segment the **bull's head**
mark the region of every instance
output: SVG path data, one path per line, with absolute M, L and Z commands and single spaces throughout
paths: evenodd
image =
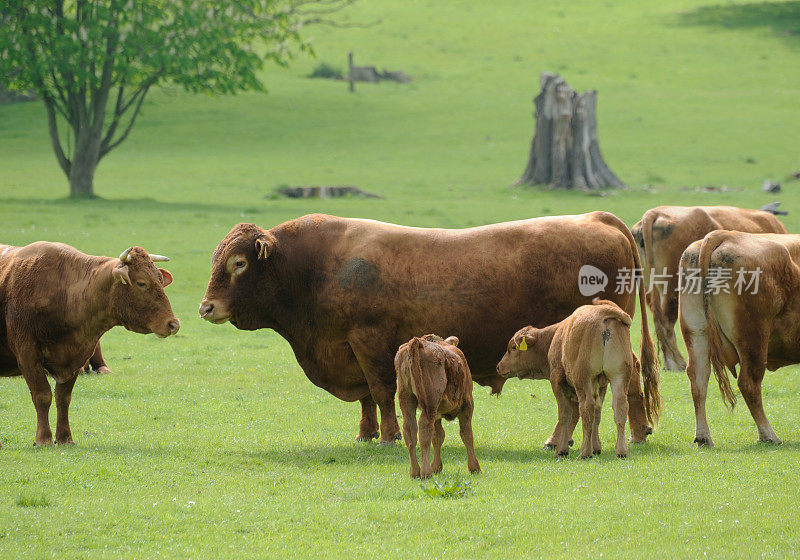
M 542 349 L 540 344 L 538 344 L 541 330 L 528 326 L 519 330 L 509 341 L 506 352 L 497 366 L 497 373 L 504 378 L 512 377 L 529 378 L 540 376 L 548 371 L 547 356 L 547 349 Z
M 271 233 L 253 224 L 237 224 L 218 245 L 212 256 L 212 272 L 204 298 L 200 304 L 199 313 L 202 318 L 216 324 L 230 322 L 238 329 L 252 330 L 266 326 L 258 311 L 268 305 L 267 300 L 274 295 L 272 291 L 274 284 L 269 281 L 273 269 L 270 265 L 277 247 L 277 240 Z
M 126 329 L 143 334 L 153 333 L 162 338 L 176 333 L 180 327 L 179 321 L 175 316 L 164 290 L 174 279 L 167 270 L 157 268 L 153 263 L 170 260 L 160 255 L 149 255 L 142 247 L 131 247 L 121 254 L 118 262 L 113 266 L 112 273 L 115 281 L 111 290 L 112 311 L 114 315 Z

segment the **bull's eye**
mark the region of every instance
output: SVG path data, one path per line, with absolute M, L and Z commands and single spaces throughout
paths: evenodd
M 147 286 L 146 282 L 142 281 L 137 281 L 137 286 L 141 288 L 145 288 Z
M 246 262 L 243 260 L 237 260 L 235 263 L 236 268 L 241 268 L 245 266 Z

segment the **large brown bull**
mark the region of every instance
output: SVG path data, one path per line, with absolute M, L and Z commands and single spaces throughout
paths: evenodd
M 628 314 L 634 314 L 637 295 L 628 289 L 615 293 L 614 280 L 620 270 L 639 267 L 638 251 L 628 228 L 615 215 L 597 211 L 586 215 L 540 218 L 458 230 L 412 228 L 368 220 L 310 214 L 267 230 L 250 223 L 236 225 L 214 250 L 211 276 L 199 315 L 215 324 L 228 321 L 241 330 L 272 328 L 287 340 L 310 381 L 341 399 L 360 402 L 363 410 L 357 439 L 364 440 L 377 436 L 376 402 L 381 411 L 380 437 L 383 442 L 393 441 L 399 434 L 394 401 L 396 382 L 393 361 L 398 346 L 413 337 L 434 331 L 458 336 L 475 381 L 499 393 L 505 380 L 494 369 L 512 334 L 523 325 L 545 326 L 557 322 L 597 295 L 617 302 Z M 630 416 L 634 441 L 644 441 L 649 432 L 638 374 L 629 384 Z M 608 279 L 608 285 L 587 296 L 579 292 L 579 271 L 583 265 L 593 265 Z M 655 369 L 655 355 L 643 312 L 643 368 Z
M 680 303 L 680 326 L 689 352 L 688 373 L 696 416 L 695 442 L 701 445 L 713 446 L 705 410 L 708 383 L 712 366 L 726 404 L 732 407 L 735 401 L 726 369 L 736 374 L 735 367 L 739 364 L 738 387 L 757 425 L 760 442 L 780 443 L 764 412 L 761 387 L 765 371 L 800 362 L 800 236 L 784 234 L 752 234 L 728 231 L 716 231 L 687 247 L 681 261 L 681 271 L 684 275 Z
M 128 249 L 118 258 L 90 256 L 62 243 L 37 242 L 24 247 L 1 246 L 0 251 L 0 376 L 22 375 L 28 384 L 37 414 L 36 445 L 51 445 L 53 441 L 49 420 L 49 410 L 53 397 L 47 375 L 54 377 L 57 412 L 56 443 L 73 443 L 67 412 L 73 387 L 78 374 L 95 354 L 100 337 L 114 326 L 120 325 L 131 331 L 144 334 L 153 332 L 162 338 L 178 332 L 179 323 L 163 290 L 173 280 L 169 272 L 157 268 L 152 262 L 169 259 L 149 254 L 139 246 Z
M 658 343 L 663 354 L 665 370 L 684 371 L 686 364 L 677 346 L 674 327 L 678 317 L 678 272 L 680 259 L 683 252 L 692 242 L 702 239 L 709 232 L 720 229 L 757 233 L 786 233 L 786 229 L 772 212 L 744 209 L 728 206 L 703 206 L 693 207 L 671 206 L 661 206 L 648 210 L 631 229 L 639 247 L 645 270 L 644 274 L 648 292 L 648 303 L 652 311 Z

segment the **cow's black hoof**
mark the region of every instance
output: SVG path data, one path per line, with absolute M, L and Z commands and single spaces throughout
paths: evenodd
M 545 443 L 542 450 L 545 451 L 552 451 L 556 449 L 556 445 L 551 443 Z

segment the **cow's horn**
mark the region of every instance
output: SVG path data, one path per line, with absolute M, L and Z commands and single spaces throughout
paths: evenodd
M 155 262 L 166 262 L 171 260 L 168 257 L 160 255 L 152 254 L 150 256 L 152 261 Z
M 128 259 L 129 253 L 132 251 L 133 247 L 130 247 L 124 251 L 119 257 L 121 262 L 129 262 Z

